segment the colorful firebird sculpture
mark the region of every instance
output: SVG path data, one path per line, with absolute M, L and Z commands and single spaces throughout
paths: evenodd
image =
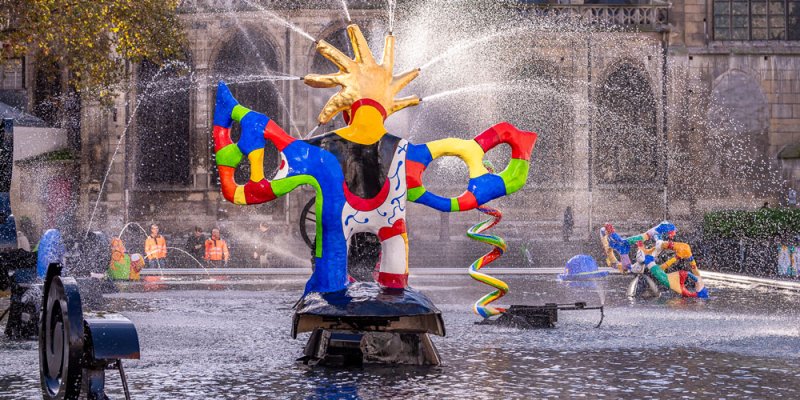
M 665 221 L 641 234 L 624 238 L 619 235 L 611 224 L 606 224 L 600 231 L 601 240 L 606 256 L 606 262 L 609 267 L 618 268 L 622 273 L 630 272 L 641 274 L 647 270 L 658 283 L 684 297 L 708 298 L 708 291 L 704 284 L 690 247 L 687 243 L 675 242 L 676 227 L 671 223 Z M 688 262 L 689 270 L 683 270 L 667 273 L 668 269 L 682 261 Z M 673 251 L 673 256 L 661 264 L 656 264 L 656 259 L 665 251 Z M 635 263 L 631 263 L 630 254 L 632 246 L 636 246 L 637 254 Z M 644 245 L 650 240 L 654 241 L 651 246 Z M 615 251 L 620 255 L 619 259 L 615 256 Z
M 394 98 L 398 93 L 420 73 L 419 69 L 393 76 L 395 38 L 391 34 L 386 37 L 383 58 L 380 64 L 376 62 L 360 29 L 354 24 L 347 27 L 354 55 L 353 60 L 323 40 L 317 41 L 316 50 L 339 68 L 339 72 L 327 75 L 306 75 L 304 83 L 316 88 L 342 87 L 327 103 L 317 119 L 322 125 L 341 111 L 348 126 L 306 141 L 297 139 L 289 135 L 268 117 L 239 105 L 223 82 L 217 92 L 213 134 L 223 196 L 235 204 L 258 204 L 273 200 L 302 185 L 311 185 L 316 191 L 316 224 L 315 270 L 306 285 L 306 292 L 335 292 L 345 289 L 348 283 L 347 264 L 347 239 L 357 232 L 371 232 L 381 240 L 382 254 L 377 281 L 382 287 L 406 288 L 408 273 L 408 247 L 405 215 L 406 199 L 445 212 L 472 210 L 492 200 L 519 190 L 527 180 L 530 156 L 537 137 L 536 133 L 521 131 L 508 123 L 497 124 L 470 140 L 450 138 L 417 145 L 387 133 L 384 122 L 388 115 L 421 102 L 418 97 Z M 422 175 L 431 161 L 444 156 L 460 157 L 469 168 L 470 179 L 466 191 L 456 198 L 446 198 L 426 190 L 422 183 Z M 505 170 L 497 174 L 490 173 L 483 164 L 484 154 L 501 143 L 511 146 L 511 160 Z M 265 178 L 263 168 L 264 147 L 268 140 L 280 151 L 281 162 L 276 176 L 271 180 Z M 234 182 L 234 171 L 246 156 L 250 164 L 250 180 L 242 186 Z M 233 144 L 229 132 L 234 120 L 242 127 L 240 140 Z

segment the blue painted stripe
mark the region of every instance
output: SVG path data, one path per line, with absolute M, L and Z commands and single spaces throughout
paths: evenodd
M 213 124 L 225 128 L 230 128 L 233 122 L 231 115 L 233 109 L 238 103 L 231 93 L 228 87 L 221 81 L 219 83 L 216 95 L 216 101 L 213 122 Z
M 266 141 L 264 135 L 264 131 L 270 119 L 266 116 L 257 112 L 250 111 L 241 119 L 242 134 L 237 144 L 241 151 L 246 155 L 247 155 L 254 150 L 265 147 Z
M 418 162 L 422 164 L 427 167 L 432 161 L 432 156 L 428 147 L 426 144 L 420 144 L 418 145 L 409 143 L 408 151 L 407 160 Z
M 482 205 L 490 201 L 503 196 L 506 195 L 506 190 L 505 183 L 499 175 L 497 175 L 488 173 L 469 180 L 468 190 L 474 194 L 477 200 L 478 205 Z
M 423 204 L 440 211 L 445 212 L 451 212 L 451 200 L 434 194 L 429 191 L 427 191 L 414 201 L 416 203 Z

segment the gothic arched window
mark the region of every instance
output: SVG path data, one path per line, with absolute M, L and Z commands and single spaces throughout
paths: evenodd
M 146 60 L 140 64 L 138 75 L 138 109 L 135 114 L 137 134 L 136 142 L 138 149 L 136 171 L 136 185 L 188 185 L 192 183 L 191 174 L 190 91 L 191 84 L 189 76 L 178 64 L 167 64 L 160 66 Z
M 654 183 L 659 175 L 660 159 L 658 153 L 659 144 L 656 101 L 649 80 L 643 71 L 628 63 L 623 63 L 610 73 L 597 92 L 597 111 L 594 118 L 593 162 L 595 179 L 602 184 L 635 184 Z

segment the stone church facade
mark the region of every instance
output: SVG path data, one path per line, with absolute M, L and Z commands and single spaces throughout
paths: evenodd
M 498 117 L 508 115 L 511 122 L 539 125 L 538 160 L 526 190 L 498 203 L 509 215 L 498 230 L 515 238 L 542 243 L 561 238 L 564 215 L 568 206 L 574 219 L 574 240 L 593 239 L 597 227 L 608 221 L 634 230 L 668 218 L 678 221 L 698 221 L 705 211 L 726 208 L 756 208 L 764 202 L 782 203 L 789 187 L 800 188 L 800 168 L 793 159 L 778 159 L 781 151 L 800 142 L 800 1 L 679 0 L 669 4 L 653 1 L 647 4 L 592 4 L 579 0 L 569 3 L 518 2 L 519 13 L 568 15 L 585 21 L 617 24 L 621 29 L 569 46 L 560 44 L 549 50 L 547 40 L 518 44 L 533 55 L 522 67 L 502 72 L 504 76 L 532 74 L 566 82 L 565 95 L 552 101 L 559 117 L 544 121 L 520 119 L 491 96 L 478 100 Z M 266 223 L 287 236 L 286 248 L 298 248 L 297 228 L 300 210 L 314 192 L 300 190 L 269 204 L 240 208 L 222 200 L 217 183 L 210 135 L 216 79 L 227 79 L 241 103 L 271 116 L 292 135 L 303 136 L 316 126 L 315 117 L 330 93 L 314 93 L 296 79 L 266 81 L 280 75 L 300 77 L 309 72 L 329 72 L 330 65 L 314 53 L 314 43 L 280 22 L 267 19 L 253 8 L 234 0 L 204 1 L 186 1 L 181 10 L 188 40 L 185 63 L 164 68 L 146 63 L 127 66 L 137 85 L 119 95 L 112 108 L 84 103 L 81 127 L 80 214 L 87 221 L 103 186 L 93 225 L 113 232 L 127 221 L 159 222 L 171 233 L 187 232 L 191 227 L 236 226 L 248 231 Z M 333 1 L 329 8 L 289 9 L 276 2 L 275 13 L 314 37 L 345 47 L 343 11 Z M 459 239 L 477 216 L 444 215 L 417 207 L 409 210 L 412 246 Z M 460 129 L 462 138 L 474 136 L 486 127 L 484 121 L 454 120 L 421 109 L 400 117 L 394 127 L 411 131 L 416 119 L 441 118 L 441 125 Z M 384 4 L 351 4 L 353 19 L 367 31 L 383 29 Z M 622 54 L 602 44 L 629 41 L 630 54 Z M 416 140 L 434 140 L 437 135 L 413 134 Z M 729 155 L 744 157 L 731 163 Z

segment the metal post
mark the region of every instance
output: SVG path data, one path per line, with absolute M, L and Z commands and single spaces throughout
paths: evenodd
M 119 371 L 126 400 L 130 400 L 130 394 L 128 386 L 127 380 L 122 364 L 121 360 L 117 360 L 116 365 Z

